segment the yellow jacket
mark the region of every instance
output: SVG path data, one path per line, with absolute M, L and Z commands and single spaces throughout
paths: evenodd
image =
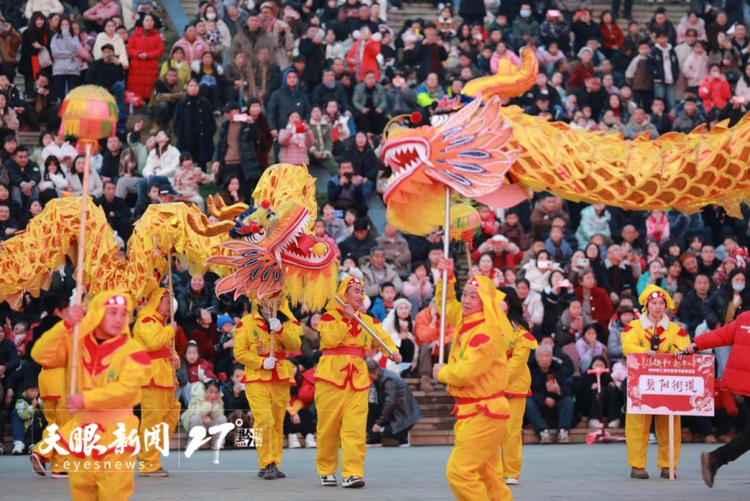
M 66 373 L 63 367 L 56 368 L 44 366 L 39 374 L 38 379 L 39 391 L 41 400 L 54 399 L 59 399 L 67 393 L 66 384 Z
M 538 345 L 536 338 L 525 329 L 520 327 L 513 331 L 513 335 L 504 336 L 506 351 L 508 385 L 505 392 L 505 396 L 516 397 L 522 397 L 531 396 L 530 386 L 531 384 L 531 377 L 528 362 L 531 351 L 537 349 Z
M 259 314 L 250 314 L 242 318 L 241 322 L 236 325 L 234 332 L 234 355 L 236 360 L 245 366 L 242 383 L 278 381 L 287 381 L 294 385 L 295 381 L 291 363 L 285 359 L 287 353 L 293 353 L 300 349 L 301 344 L 302 328 L 300 324 L 291 314 L 287 313 L 288 320 L 282 324 L 282 330 L 276 334 L 274 356 L 278 360 L 273 370 L 263 369 L 263 361 L 270 356 L 270 334 L 266 320 Z
M 651 350 L 651 342 L 654 331 L 654 326 L 648 318 L 647 314 L 643 313 L 640 318 L 631 322 L 622 332 L 622 346 L 624 355 L 631 353 L 642 353 Z M 677 324 L 669 321 L 668 317 L 664 316 L 656 327 L 660 340 L 660 344 L 657 353 L 671 353 L 682 350 L 690 344 L 690 339 L 688 333 Z
M 172 366 L 171 357 L 176 355 L 172 349 L 172 341 L 175 335 L 174 329 L 170 326 L 165 325 L 166 317 L 157 312 L 147 316 L 139 315 L 133 329 L 133 338 L 145 347 L 152 364 L 152 378 L 144 383 L 144 387 L 153 387 L 167 389 L 175 388 L 174 370 Z
M 74 455 L 83 458 L 85 453 L 70 451 L 70 434 L 76 428 L 94 423 L 99 425 L 98 433 L 100 437 L 91 455 L 94 459 L 100 459 L 114 451 L 114 447 L 109 447 L 115 440 L 114 432 L 118 429 L 117 423 L 124 423 L 127 433 L 138 428 L 138 419 L 133 415 L 132 408 L 141 402 L 141 385 L 150 378 L 151 363 L 147 353 L 141 345 L 125 332 L 99 344 L 93 330 L 86 332 L 82 328 L 79 346 L 77 392 L 83 394 L 84 410 L 75 413 L 60 431 L 60 444 Z M 71 361 L 69 357 L 72 350 L 72 330 L 63 322 L 59 322 L 36 343 L 32 351 L 32 358 L 45 367 L 59 368 L 68 374 Z M 134 451 L 133 447 L 125 447 L 125 451 Z M 68 377 L 63 377 L 64 385 Z
M 346 319 L 343 315 L 343 309 L 331 308 L 321 317 L 318 327 L 320 334 L 320 348 L 323 353 L 315 373 L 315 379 L 330 383 L 340 388 L 345 388 L 349 383 L 352 389 L 359 391 L 368 390 L 372 385 L 363 355 L 372 346 L 384 353 L 388 353 L 354 319 Z M 383 329 L 379 321 L 367 315 L 357 313 L 358 317 L 364 321 L 393 352 L 398 351 L 390 336 Z M 327 354 L 325 350 L 339 350 L 346 349 L 351 350 L 351 354 Z
M 509 418 L 509 406 L 506 398 L 502 398 L 508 386 L 506 347 L 503 333 L 495 329 L 485 329 L 484 310 L 464 317 L 462 308 L 455 295 L 455 279 L 450 279 L 448 288 L 446 308 L 446 321 L 455 326 L 452 345 L 447 363 L 438 374 L 438 381 L 447 384 L 447 392 L 456 399 L 456 406 L 453 411 L 457 419 L 467 418 L 483 412 L 490 417 L 505 419 Z M 437 298 L 441 295 L 442 282 L 439 282 L 436 292 Z M 508 324 L 508 330 L 513 331 Z
M 147 351 L 152 364 L 152 376 L 150 380 L 144 383 L 144 388 L 151 387 L 166 389 L 173 389 L 176 382 L 171 360 L 175 353 L 172 348 L 175 332 L 172 327 L 166 325 L 167 318 L 156 310 L 164 295 L 169 293 L 164 289 L 155 289 L 149 294 L 147 302 L 140 311 L 133 329 L 133 338 L 141 344 Z

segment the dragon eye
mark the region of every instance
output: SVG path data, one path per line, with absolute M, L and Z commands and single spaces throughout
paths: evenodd
M 265 239 L 266 233 L 265 229 L 261 228 L 258 232 L 254 233 L 252 233 L 244 238 L 246 241 L 252 243 L 258 243 Z

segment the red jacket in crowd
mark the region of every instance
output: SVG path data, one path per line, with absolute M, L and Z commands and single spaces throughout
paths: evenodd
M 159 77 L 159 59 L 163 54 L 165 49 L 160 33 L 155 29 L 151 29 L 149 33 L 145 33 L 142 27 L 137 27 L 128 41 L 127 50 L 130 63 L 130 68 L 128 74 L 127 90 L 133 92 L 143 99 L 150 99 L 154 85 Z M 146 54 L 146 58 L 140 58 L 139 54 Z
M 625 41 L 624 36 L 619 26 L 614 22 L 609 25 L 602 23 L 600 29 L 604 40 L 603 47 L 607 49 L 617 50 L 621 49 Z
M 699 350 L 704 350 L 724 346 L 733 346 L 724 371 L 721 384 L 722 390 L 731 393 L 750 397 L 750 312 L 745 312 L 740 315 L 732 322 L 720 328 L 696 337 L 695 342 Z
M 218 354 L 215 349 L 215 345 L 219 343 L 219 334 L 216 328 L 216 324 L 213 321 L 209 329 L 198 326 L 193 330 L 190 336 L 190 340 L 196 342 L 198 349 L 198 353 L 203 357 L 213 360 Z
M 202 368 L 205 377 L 218 381 L 217 377 L 214 373 L 212 363 L 200 357 L 193 365 L 186 361 L 186 367 L 188 375 L 188 379 L 189 383 L 201 382 L 202 381 L 199 375 L 199 368 Z
M 727 104 L 732 95 L 728 81 L 724 78 L 713 78 L 710 73 L 699 86 L 699 95 L 703 101 L 704 107 L 707 113 L 711 111 L 715 107 L 722 110 Z
M 613 307 L 607 291 L 600 287 L 594 287 L 591 292 L 588 299 L 591 311 L 591 315 L 592 319 L 599 323 L 607 335 L 609 321 L 613 313 Z M 583 290 L 582 286 L 575 287 L 575 294 L 582 303 L 584 302 Z

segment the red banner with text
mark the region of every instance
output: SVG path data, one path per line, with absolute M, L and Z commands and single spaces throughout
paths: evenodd
M 628 373 L 627 402 L 627 412 L 633 414 L 713 416 L 715 408 L 714 401 L 714 357 L 709 355 L 698 355 L 686 356 L 681 359 L 675 358 L 673 354 L 658 354 L 653 359 L 642 353 L 632 353 L 627 356 Z

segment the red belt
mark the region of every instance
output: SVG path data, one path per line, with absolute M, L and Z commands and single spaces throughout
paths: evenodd
M 171 358 L 172 352 L 170 348 L 166 348 L 158 350 L 150 351 L 146 352 L 151 360 L 158 359 Z
M 496 399 L 505 396 L 504 392 L 500 392 L 491 396 L 485 397 L 474 398 L 454 397 L 456 405 L 459 405 L 477 403 L 486 400 Z
M 364 359 L 365 357 L 365 353 L 364 349 L 351 347 L 341 347 L 337 348 L 329 349 L 322 350 L 322 356 L 333 355 L 346 355 L 353 356 Z
M 60 367 L 58 367 L 42 366 L 42 370 L 52 370 L 58 368 Z
M 287 356 L 286 352 L 282 352 L 280 353 L 275 353 L 274 356 L 277 360 L 285 360 Z M 269 358 L 270 356 L 270 354 L 263 357 L 264 358 Z

